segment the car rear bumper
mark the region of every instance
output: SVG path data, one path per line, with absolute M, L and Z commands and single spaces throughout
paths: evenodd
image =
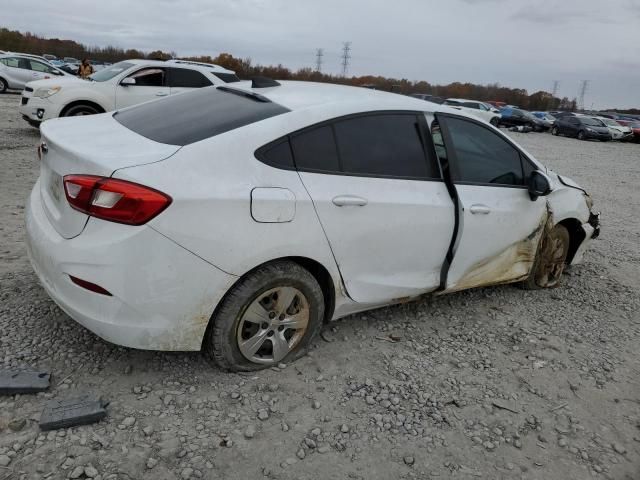
M 33 268 L 50 297 L 73 319 L 105 340 L 119 345 L 140 349 L 178 351 L 199 350 L 210 318 L 218 302 L 237 278 L 220 270 L 181 247 L 149 227 L 132 227 L 90 218 L 82 234 L 72 239 L 63 239 L 52 226 L 43 209 L 38 180 L 27 203 L 26 213 L 27 249 Z M 109 292 L 111 296 L 93 292 L 72 282 L 70 276 L 98 285 Z

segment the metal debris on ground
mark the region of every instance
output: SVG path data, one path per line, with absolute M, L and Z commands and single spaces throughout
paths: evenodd
M 89 424 L 98 422 L 106 416 L 106 408 L 109 404 L 102 399 L 91 395 L 84 395 L 79 397 L 57 400 L 53 400 L 47 403 L 42 413 L 39 424 L 42 430 L 51 430 Z
M 46 372 L 26 371 L 22 372 L 16 371 L 0 371 L 0 395 L 9 395 L 31 393 L 35 393 L 47 390 L 50 384 L 50 374 Z

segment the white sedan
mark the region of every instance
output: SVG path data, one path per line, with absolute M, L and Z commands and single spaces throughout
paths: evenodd
M 109 342 L 135 348 L 161 350 L 203 350 L 222 367 L 233 370 L 253 370 L 293 360 L 305 353 L 325 322 L 357 312 L 422 296 L 517 281 L 532 289 L 558 286 L 565 265 L 578 263 L 590 239 L 599 233 L 598 215 L 591 213 L 591 198 L 571 180 L 551 172 L 499 130 L 458 110 L 394 94 L 337 85 L 259 80 L 248 86 L 206 88 L 108 114 L 53 120 L 42 125 L 41 173 L 28 202 L 26 218 L 29 257 L 41 283 L 58 305 L 74 319 Z
M 457 98 L 450 98 L 444 101 L 444 104 L 449 106 L 454 109 L 458 109 L 468 113 L 495 126 L 498 126 L 501 116 L 499 110 L 489 104 L 480 101 Z

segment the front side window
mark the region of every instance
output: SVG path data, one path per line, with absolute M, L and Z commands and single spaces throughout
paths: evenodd
M 223 81 L 227 83 L 232 83 L 239 82 L 240 80 L 238 76 L 234 73 L 233 73 L 212 72 L 212 75 Z
M 419 131 L 421 126 L 415 114 L 380 114 L 357 117 L 338 121 L 334 125 L 338 149 L 342 164 L 342 171 L 347 174 L 407 178 L 439 178 L 439 173 L 436 166 L 428 164 Z
M 199 88 L 213 85 L 212 82 L 205 77 L 201 72 L 194 70 L 183 68 L 168 68 L 169 80 L 169 86 L 176 88 Z
M 453 170 L 453 181 L 474 183 L 516 186 L 525 185 L 521 156 L 519 151 L 502 137 L 487 128 L 473 122 L 457 118 L 445 117 L 444 122 L 449 133 L 456 158 L 456 164 Z
M 136 83 L 131 86 L 138 86 L 161 87 L 166 86 L 165 81 L 165 73 L 164 69 L 158 68 L 145 68 L 137 71 L 127 77 L 135 79 Z

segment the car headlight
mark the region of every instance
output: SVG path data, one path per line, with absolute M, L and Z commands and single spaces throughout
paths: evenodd
M 61 86 L 53 86 L 55 87 L 44 88 L 40 88 L 35 91 L 34 94 L 35 97 L 43 98 L 47 98 L 57 93 L 61 90 Z
M 592 128 L 588 128 L 586 129 L 588 132 L 595 133 L 595 129 L 594 131 Z

